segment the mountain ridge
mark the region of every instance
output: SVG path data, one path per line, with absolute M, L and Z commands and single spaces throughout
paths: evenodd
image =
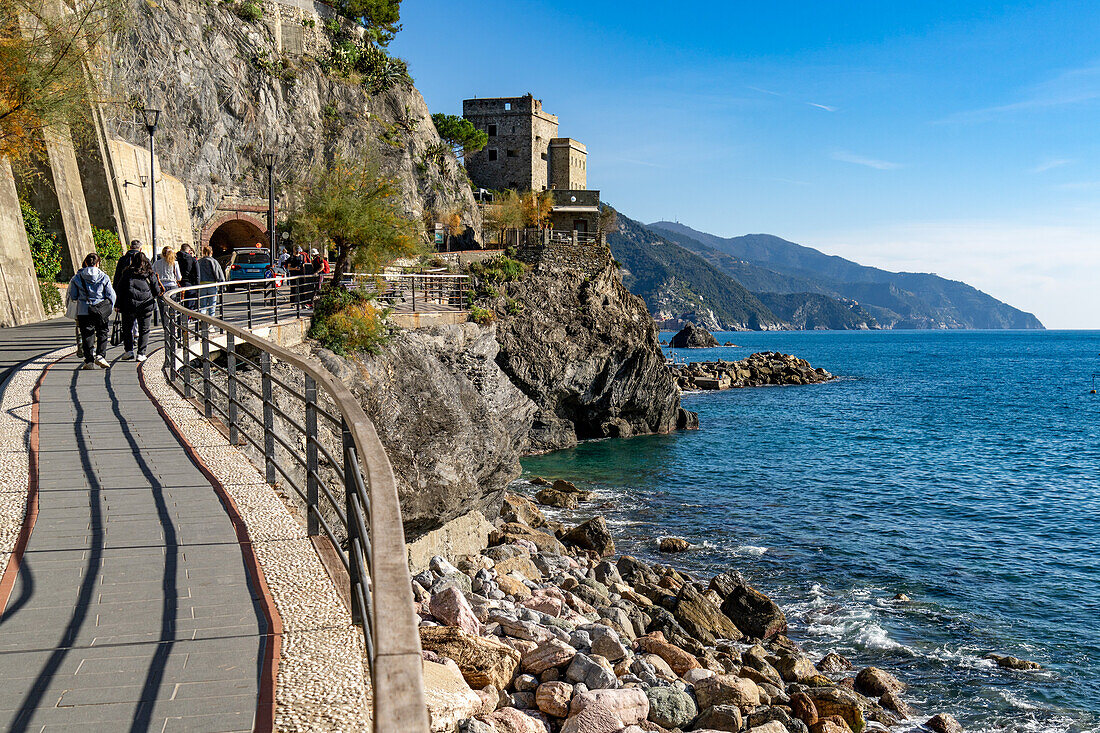
M 1043 329 L 1043 325 L 1034 315 L 1015 308 L 963 282 L 952 280 L 930 273 L 893 272 L 864 265 L 768 234 L 752 234 L 726 238 L 700 231 L 676 222 L 659 221 L 645 226 L 652 232 L 711 263 L 752 291 L 789 295 L 797 292 L 814 293 L 857 302 L 884 328 L 950 329 L 977 328 L 1002 329 Z

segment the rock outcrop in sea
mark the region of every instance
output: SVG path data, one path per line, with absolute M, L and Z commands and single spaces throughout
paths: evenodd
M 714 390 L 771 385 L 796 385 L 820 383 L 834 379 L 834 375 L 822 368 L 814 368 L 804 359 L 777 352 L 759 352 L 737 361 L 692 362 L 684 364 L 675 364 L 668 366 L 682 390 Z
M 433 730 L 458 730 L 468 733 L 637 733 L 644 731 L 751 731 L 755 733 L 859 733 L 895 723 L 912 711 L 901 697 L 907 686 L 888 672 L 871 666 L 853 673 L 853 664 L 834 653 L 815 661 L 786 636 L 787 621 L 780 607 L 731 569 L 706 580 L 668 566 L 653 565 L 631 556 L 615 556 L 614 542 L 601 516 L 569 529 L 547 518 L 528 497 L 507 494 L 489 547 L 479 554 L 436 559 L 413 579 L 426 666 L 434 677 L 450 675 L 449 693 L 432 697 Z M 566 494 L 568 482 L 556 482 Z
M 715 337 L 707 330 L 690 322 L 689 322 L 671 338 L 669 345 L 674 348 L 705 348 L 716 347 L 720 344 Z

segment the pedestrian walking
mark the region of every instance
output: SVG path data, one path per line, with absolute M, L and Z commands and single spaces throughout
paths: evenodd
M 122 313 L 122 329 L 125 352 L 122 357 L 123 360 L 145 361 L 149 334 L 151 329 L 154 311 L 158 300 L 164 291 L 147 257 L 141 252 L 131 260 L 131 265 L 122 273 L 117 291 L 116 309 Z M 136 332 L 136 354 L 135 351 L 135 330 Z
M 221 264 L 214 258 L 212 248 L 208 245 L 201 248 L 202 258 L 196 264 L 198 280 L 199 284 L 216 283 L 224 282 L 226 278 Z M 214 316 L 214 309 L 217 287 L 210 287 L 199 290 L 199 311 L 209 316 Z
M 191 245 L 184 243 L 177 254 L 177 261 L 180 271 L 179 287 L 187 287 L 199 285 L 197 261 L 193 254 Z M 188 291 L 183 297 L 182 302 L 185 307 L 193 310 L 196 306 L 196 300 L 194 291 Z
M 182 280 L 182 272 L 178 262 L 176 253 L 169 247 L 167 246 L 162 249 L 161 256 L 153 264 L 153 271 L 159 280 L 164 290 L 171 290 L 179 287 Z
M 100 258 L 97 253 L 90 253 L 84 259 L 83 266 L 71 279 L 68 290 L 68 299 L 77 303 L 76 318 L 81 340 L 84 362 L 83 369 L 92 369 L 97 366 L 106 370 L 110 365 L 105 356 L 107 347 L 110 316 L 116 300 L 116 294 L 109 276 L 99 268 Z

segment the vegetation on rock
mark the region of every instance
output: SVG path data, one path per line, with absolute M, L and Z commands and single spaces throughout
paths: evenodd
M 455 155 L 461 155 L 467 152 L 476 152 L 482 150 L 488 143 L 488 133 L 477 129 L 472 122 L 460 116 L 437 113 L 432 115 L 432 120 L 441 139 L 452 146 Z
M 390 333 L 385 319 L 388 311 L 380 308 L 372 297 L 360 290 L 350 290 L 343 288 L 326 288 L 320 295 L 315 304 L 309 335 L 323 346 L 340 355 L 356 352 L 377 353 L 385 343 Z

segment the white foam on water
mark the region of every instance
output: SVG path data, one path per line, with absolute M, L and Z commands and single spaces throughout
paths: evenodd
M 738 547 L 734 550 L 734 554 L 741 555 L 745 555 L 758 557 L 763 555 L 767 552 L 769 548 L 761 546 L 747 545 L 743 545 Z
M 1036 710 L 1040 709 L 1038 705 L 1034 704 L 1020 696 L 1006 690 L 1002 690 L 998 692 L 1004 700 L 1015 707 L 1024 710 Z

